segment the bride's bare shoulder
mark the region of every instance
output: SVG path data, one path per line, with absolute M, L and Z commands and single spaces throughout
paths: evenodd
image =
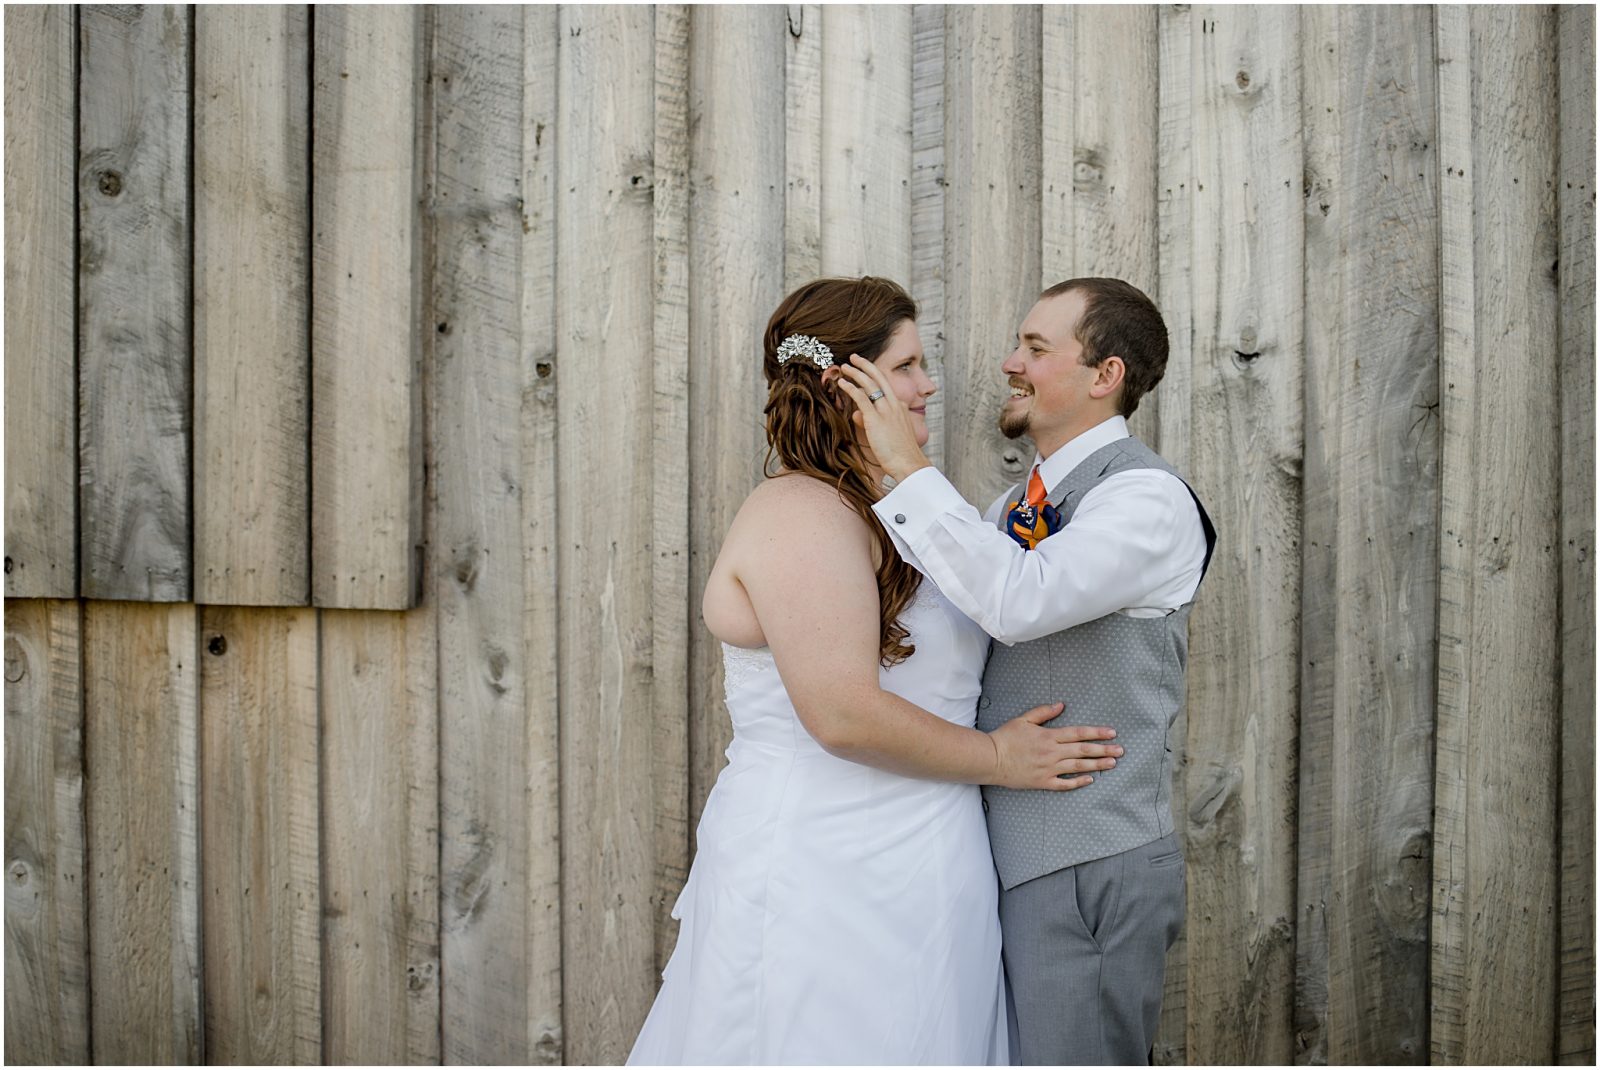
M 786 473 L 765 479 L 751 491 L 735 516 L 729 535 L 782 533 L 791 538 L 803 532 L 826 531 L 835 539 L 853 535 L 865 536 L 868 532 L 865 523 L 832 483 L 799 473 Z
M 757 484 L 745 501 L 738 513 L 749 513 L 754 518 L 793 518 L 813 516 L 836 522 L 848 516 L 860 524 L 862 519 L 832 484 L 799 472 L 782 472 Z

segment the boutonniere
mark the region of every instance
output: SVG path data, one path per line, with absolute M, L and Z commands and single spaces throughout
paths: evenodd
M 1006 533 L 1026 550 L 1035 549 L 1040 541 L 1059 530 L 1064 524 L 1059 511 L 1046 501 L 1037 507 L 1027 502 L 1025 497 L 1011 504 L 1007 519 Z

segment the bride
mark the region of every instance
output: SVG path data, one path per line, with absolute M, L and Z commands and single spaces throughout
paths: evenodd
M 871 278 L 815 280 L 789 295 L 772 316 L 763 339 L 768 446 L 782 468 L 753 490 L 734 519 L 709 578 L 702 608 L 708 629 L 723 641 L 725 693 L 735 735 L 698 827 L 696 857 L 673 914 L 682 924 L 660 991 L 630 1056 L 629 1064 L 1009 1064 L 996 882 L 977 784 L 1072 791 L 1115 762 L 1093 739 L 1109 738 L 1110 730 L 1040 727 L 1061 712 L 1061 704 L 1031 709 L 989 735 L 973 728 L 989 638 L 896 554 L 870 512 L 883 480 L 836 379 L 852 353 L 877 363 L 916 417 L 918 443 L 926 442 L 925 401 L 937 389 L 925 373 L 913 299 L 893 281 Z

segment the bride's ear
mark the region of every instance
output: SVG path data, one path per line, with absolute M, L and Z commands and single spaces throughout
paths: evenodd
M 843 408 L 849 405 L 849 398 L 837 387 L 842 375 L 840 367 L 833 366 L 821 370 L 820 379 L 825 396 L 829 398 L 837 408 Z

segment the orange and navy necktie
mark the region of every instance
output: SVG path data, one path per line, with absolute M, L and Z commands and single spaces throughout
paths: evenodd
M 1036 465 L 1029 478 L 1025 495 L 1011 504 L 1007 519 L 1006 532 L 1027 551 L 1036 548 L 1039 542 L 1062 527 L 1063 523 L 1058 510 L 1046 501 L 1046 490 Z

